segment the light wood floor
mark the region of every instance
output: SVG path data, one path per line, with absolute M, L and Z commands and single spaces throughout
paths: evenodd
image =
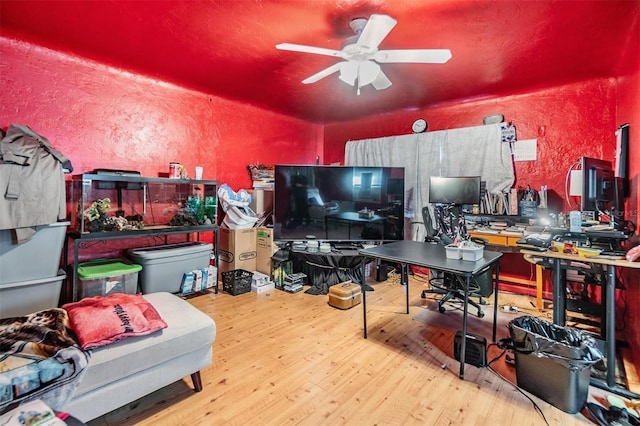
M 202 371 L 203 391 L 195 394 L 188 378 L 93 421 L 91 425 L 355 425 L 544 425 L 545 421 L 533 405 L 515 386 L 515 369 L 501 358 L 491 365 L 506 378 L 501 378 L 490 369 L 466 366 L 464 381 L 458 378 L 459 364 L 453 357 L 453 331 L 413 319 L 432 301 L 419 298 L 425 283 L 413 277 L 410 286 L 410 315 L 404 314 L 404 287 L 399 284 L 396 274 L 385 283 L 371 283 L 376 290 L 367 294 L 369 338 L 365 340 L 362 334 L 362 305 L 343 311 L 330 307 L 325 296 L 315 296 L 302 293 L 291 294 L 276 290 L 268 294 L 249 293 L 235 297 L 227 294 L 206 294 L 188 299 L 192 304 L 213 317 L 217 325 L 212 366 Z M 550 425 L 570 425 L 593 424 L 581 414 L 570 415 L 535 397 L 531 397 Z M 501 293 L 500 303 L 520 303 L 523 313 L 533 313 L 529 297 L 515 298 Z M 590 387 L 590 398 L 604 398 L 604 391 Z M 491 359 L 502 351 L 492 346 L 487 357 Z M 461 315 L 453 309 L 443 315 Z M 470 322 L 477 318 L 470 314 Z

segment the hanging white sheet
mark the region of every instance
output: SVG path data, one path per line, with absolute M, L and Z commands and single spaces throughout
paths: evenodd
M 353 141 L 347 141 L 345 151 L 345 165 L 352 166 L 405 167 L 405 221 L 411 223 L 422 222 L 421 209 L 428 204 L 429 176 L 481 176 L 489 193 L 500 193 L 511 188 L 515 180 L 512 156 L 509 143 L 503 142 L 501 124 L 495 124 L 423 133 Z M 405 238 L 422 239 L 424 230 L 416 230 L 406 226 Z

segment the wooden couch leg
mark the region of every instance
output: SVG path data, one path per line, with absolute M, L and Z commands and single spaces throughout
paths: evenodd
M 192 374 L 191 373 L 191 377 L 195 392 L 199 392 L 203 389 L 200 371 L 198 371 Z

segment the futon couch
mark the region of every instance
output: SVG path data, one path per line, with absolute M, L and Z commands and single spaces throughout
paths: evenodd
M 92 351 L 88 367 L 70 402 L 64 407 L 64 411 L 85 422 L 93 419 L 129 403 L 187 376 L 191 376 L 195 392 L 202 390 L 200 371 L 212 364 L 212 347 L 216 334 L 216 323 L 207 315 L 176 295 L 164 292 L 143 295 L 145 299 L 151 303 L 168 326 L 162 330 L 145 336 L 129 337 L 99 348 Z

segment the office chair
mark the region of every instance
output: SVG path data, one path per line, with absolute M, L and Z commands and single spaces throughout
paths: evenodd
M 470 240 L 483 245 L 488 241 L 478 238 L 469 238 L 466 227 L 464 216 L 461 211 L 460 207 L 452 205 L 434 205 L 434 212 L 435 226 L 431 218 L 428 206 L 422 209 L 423 220 L 426 230 L 425 242 L 446 245 L 463 240 Z M 432 288 L 423 290 L 421 297 L 425 299 L 427 294 L 440 294 L 444 295 L 438 300 L 438 307 L 440 314 L 445 312 L 444 304 L 453 299 L 458 299 L 464 301 L 464 289 L 465 283 L 463 278 L 447 272 L 431 271 L 429 282 Z M 482 272 L 472 279 L 470 288 L 468 289 L 469 297 L 479 297 L 478 303 L 468 298 L 468 303 L 477 309 L 477 317 L 485 317 L 480 305 L 487 305 L 483 299 L 493 294 L 493 280 L 491 267 Z

